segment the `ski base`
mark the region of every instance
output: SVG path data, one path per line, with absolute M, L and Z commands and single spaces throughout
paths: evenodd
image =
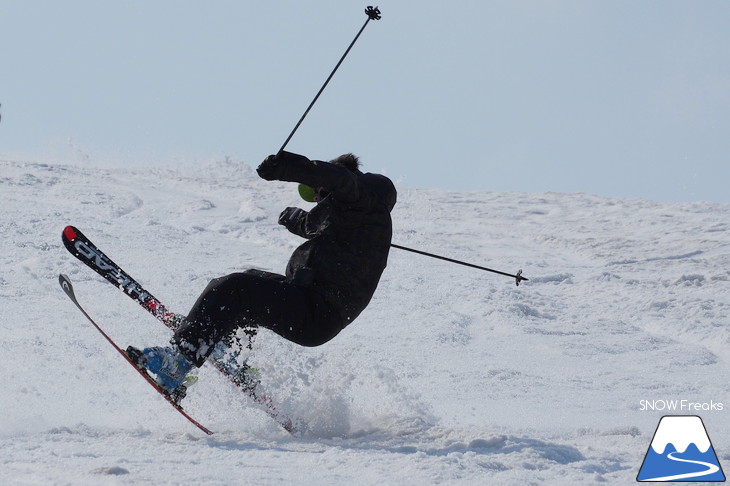
M 214 433 L 192 417 L 179 405 L 178 400 L 158 385 L 154 379 L 142 368 L 139 367 L 103 330 L 86 311 L 80 304 L 75 295 L 70 279 L 65 275 L 61 274 L 59 277 L 59 284 L 65 293 L 82 313 L 89 321 L 127 362 L 159 393 L 165 398 L 168 403 L 192 424 L 205 433 L 209 435 Z

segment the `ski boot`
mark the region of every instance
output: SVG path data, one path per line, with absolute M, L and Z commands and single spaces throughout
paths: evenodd
M 155 375 L 155 381 L 160 387 L 175 403 L 179 403 L 186 395 L 187 388 L 197 381 L 197 376 L 189 374 L 194 366 L 175 345 L 168 347 L 153 347 L 140 350 L 130 345 L 125 352 L 135 364 L 146 371 Z

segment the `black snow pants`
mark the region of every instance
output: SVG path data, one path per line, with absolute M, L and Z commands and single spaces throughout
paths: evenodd
M 212 280 L 197 300 L 183 324 L 171 339 L 196 366 L 201 366 L 219 341 L 233 333 L 240 327 L 246 326 L 267 328 L 288 340 L 303 346 L 318 346 L 335 337 L 344 327 L 342 318 L 322 297 L 310 288 L 295 285 L 289 282 L 281 275 L 255 270 L 249 270 L 242 273 L 236 273 Z

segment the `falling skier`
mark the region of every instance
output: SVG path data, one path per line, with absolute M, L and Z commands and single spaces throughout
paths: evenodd
M 256 170 L 264 180 L 298 181 L 301 197 L 318 204 L 310 211 L 289 207 L 280 214 L 279 224 L 307 240 L 293 252 L 283 275 L 253 269 L 212 280 L 200 296 L 167 347 L 129 348 L 138 364 L 156 375 L 159 384 L 171 393 L 180 386 L 194 367 L 201 367 L 219 342 L 231 336 L 240 327 L 259 327 L 268 329 L 301 346 L 318 346 L 327 342 L 358 317 L 371 300 L 386 265 L 392 236 L 391 212 L 396 202 L 396 190 L 391 180 L 382 175 L 361 172 L 358 158 L 349 153 L 328 162 L 310 160 L 303 156 L 283 151 L 265 159 Z

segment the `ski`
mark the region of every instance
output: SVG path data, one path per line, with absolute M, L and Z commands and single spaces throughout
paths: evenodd
M 65 227 L 62 233 L 62 238 L 64 245 L 70 253 L 123 292 L 171 330 L 175 331 L 184 321 L 184 316 L 172 312 L 113 261 L 84 235 L 78 228 L 69 225 Z M 292 435 L 301 435 L 307 427 L 299 420 L 294 420 L 278 411 L 272 398 L 264 394 L 257 393 L 256 388 L 257 382 L 246 373 L 251 369 L 246 365 L 241 369 L 236 370 L 221 360 L 209 359 L 209 363 L 228 378 L 233 384 L 249 397 L 256 406 L 267 414 Z
M 95 321 L 80 304 L 76 296 L 69 278 L 65 275 L 61 274 L 59 277 L 59 283 L 65 293 L 88 320 L 129 364 L 159 393 L 166 399 L 168 403 L 192 424 L 205 433 L 209 435 L 213 435 L 213 432 L 191 417 L 177 402 L 173 397 L 160 387 L 150 375 L 143 369 L 137 366 L 130 358 L 109 336 Z
M 181 324 L 182 317 L 171 312 L 153 296 L 94 245 L 81 231 L 70 225 L 65 227 L 62 233 L 62 241 L 69 252 L 123 292 L 168 327 L 174 330 Z

